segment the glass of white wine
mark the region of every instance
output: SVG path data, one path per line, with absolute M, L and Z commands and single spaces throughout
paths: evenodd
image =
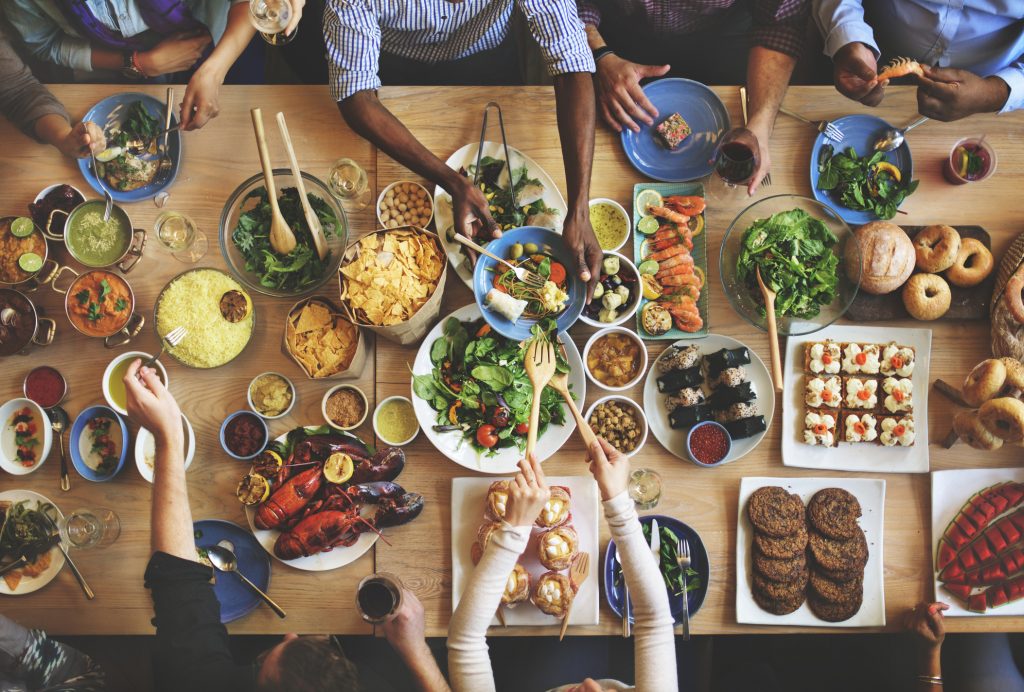
M 369 204 L 370 196 L 368 177 L 365 170 L 356 162 L 349 158 L 341 158 L 334 163 L 329 173 L 328 184 L 331 191 L 341 202 L 347 212 L 361 211 Z
M 121 527 L 118 515 L 112 510 L 105 508 L 81 508 L 69 513 L 60 523 L 59 528 L 62 539 L 70 545 L 79 549 L 108 547 L 120 536 Z
M 650 469 L 636 469 L 630 474 L 628 486 L 628 493 L 638 509 L 647 510 L 654 508 L 659 503 L 662 491 L 662 480 L 660 474 Z
M 159 243 L 178 260 L 187 263 L 195 263 L 205 255 L 208 249 L 208 241 L 207 237 L 190 217 L 180 212 L 172 211 L 165 211 L 158 216 L 154 225 L 154 230 Z
M 249 4 L 250 16 L 250 21 L 260 34 L 264 41 L 271 45 L 282 46 L 291 42 L 297 34 L 297 29 L 290 34 L 286 34 L 285 30 L 293 16 L 293 8 L 289 0 L 250 0 Z

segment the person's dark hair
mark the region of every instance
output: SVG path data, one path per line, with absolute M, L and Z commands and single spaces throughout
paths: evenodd
M 360 688 L 356 666 L 326 637 L 300 637 L 287 643 L 278 657 L 277 670 L 270 676 L 271 680 L 257 686 L 257 692 L 359 692 Z

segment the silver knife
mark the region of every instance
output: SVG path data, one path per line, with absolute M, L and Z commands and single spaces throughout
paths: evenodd
M 56 538 L 56 544 L 60 549 L 64 556 L 68 565 L 89 601 L 95 598 L 94 593 L 77 567 L 60 539 L 59 530 L 54 521 L 49 517 L 44 514 L 44 516 L 53 528 L 54 533 L 51 534 L 51 538 Z
M 656 518 L 651 520 L 651 528 L 650 549 L 654 557 L 656 565 L 657 565 L 660 571 L 661 566 L 660 537 L 659 526 Z
M 626 583 L 625 576 L 621 563 L 616 552 L 615 560 L 619 568 L 619 573 L 622 579 L 622 591 L 623 595 L 622 604 L 622 636 L 628 639 L 631 635 L 631 627 L 629 618 L 630 608 L 630 598 L 628 586 Z

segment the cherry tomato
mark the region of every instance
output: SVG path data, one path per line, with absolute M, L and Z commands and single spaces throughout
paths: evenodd
M 528 422 L 524 422 L 516 425 L 514 432 L 521 435 L 526 435 L 529 430 L 529 426 Z
M 477 442 L 482 446 L 486 448 L 493 448 L 498 442 L 495 426 L 488 424 L 486 424 L 479 427 L 476 433 Z
M 509 409 L 498 405 L 494 410 L 491 417 L 491 423 L 497 428 L 506 428 L 510 423 L 510 417 L 511 415 Z

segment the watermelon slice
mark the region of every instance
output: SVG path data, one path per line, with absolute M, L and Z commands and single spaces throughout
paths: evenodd
M 973 589 L 970 585 L 964 584 L 946 583 L 942 585 L 948 592 L 961 601 L 966 604 Z
M 1021 538 L 1021 534 L 1014 525 L 1012 519 L 1011 520 L 1012 515 L 997 522 L 996 526 L 1005 539 L 1008 545 L 1016 544 Z M 1017 513 L 1022 512 L 1019 509 Z
M 1001 554 L 1007 549 L 1008 544 L 997 525 L 993 525 L 988 527 L 979 540 L 986 541 L 996 554 Z
M 995 559 L 996 555 L 992 550 L 987 541 L 982 538 L 971 544 L 970 549 L 977 559 L 978 564 L 985 564 L 990 562 Z
M 1013 482 L 1004 484 L 998 489 L 998 493 L 1008 500 L 1011 506 L 1015 506 L 1020 505 L 1024 500 L 1024 484 Z
M 967 604 L 968 610 L 975 612 L 983 613 L 987 608 L 986 592 L 980 593 L 969 596 Z
M 940 571 L 956 559 L 956 551 L 945 537 L 940 537 L 938 545 L 936 559 L 936 568 Z
M 970 542 L 970 538 L 964 534 L 960 527 L 952 523 L 947 528 L 945 536 L 955 549 L 959 551 L 961 549 Z M 1022 531 L 1024 531 L 1024 527 L 1020 527 Z

